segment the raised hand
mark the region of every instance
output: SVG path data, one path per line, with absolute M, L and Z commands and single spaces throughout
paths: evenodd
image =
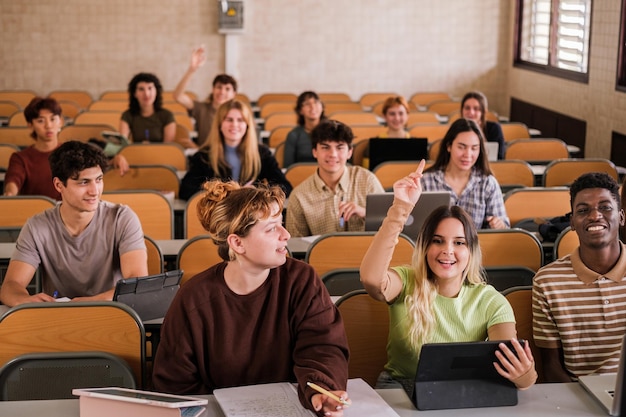
M 406 201 L 414 204 L 419 200 L 422 190 L 420 179 L 421 179 L 425 165 L 425 160 L 421 160 L 416 170 L 407 176 L 396 181 L 393 186 L 394 197 L 400 200 Z

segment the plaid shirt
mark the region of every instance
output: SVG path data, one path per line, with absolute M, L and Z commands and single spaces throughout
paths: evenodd
M 451 195 L 451 204 L 460 206 L 467 212 L 474 221 L 476 228 L 489 228 L 485 218 L 489 216 L 496 216 L 502 219 L 508 228 L 510 226 L 510 222 L 505 210 L 503 197 L 499 184 L 493 175 L 486 176 L 481 174 L 473 167 L 468 183 L 460 196 L 457 196 L 450 186 L 445 182 L 443 170 L 423 173 L 422 182 L 423 191 L 448 191 Z
M 374 174 L 367 169 L 357 166 L 347 165 L 341 178 L 334 192 L 324 183 L 317 172 L 295 187 L 289 197 L 286 212 L 286 228 L 293 237 L 317 235 L 345 231 L 365 231 L 365 219 L 355 215 L 341 225 L 339 220 L 338 207 L 341 200 L 355 202 L 358 206 L 366 207 L 366 194 L 377 193 L 384 193 L 384 189 Z

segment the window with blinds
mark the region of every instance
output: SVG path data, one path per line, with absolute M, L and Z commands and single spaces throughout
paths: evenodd
M 592 0 L 518 0 L 516 56 L 514 65 L 572 79 L 587 82 L 588 74 L 589 44 Z

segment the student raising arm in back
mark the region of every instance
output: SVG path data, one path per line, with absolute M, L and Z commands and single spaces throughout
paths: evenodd
M 389 268 L 390 262 L 397 239 L 409 214 L 421 195 L 422 189 L 420 182 L 424 165 L 423 160 L 415 172 L 395 182 L 393 204 L 362 261 L 360 274 L 364 287 L 374 299 L 389 303 L 390 325 L 388 348 L 388 361 L 378 381 L 379 387 L 402 386 L 411 394 L 421 346 L 425 343 L 495 340 L 512 340 L 515 353 L 502 344 L 496 353 L 499 363 L 493 363 L 499 374 L 513 382 L 520 390 L 531 386 L 537 378 L 532 354 L 528 345 L 524 347 L 517 341 L 514 314 L 506 299 L 491 286 L 485 284 L 480 272 L 481 254 L 476 230 L 471 219 L 459 206 L 440 206 L 426 219 L 416 243 L 413 265 Z

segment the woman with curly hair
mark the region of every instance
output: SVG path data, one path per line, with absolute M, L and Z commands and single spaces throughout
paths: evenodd
M 290 236 L 282 224 L 282 213 L 285 195 L 279 186 L 243 186 L 235 182 L 213 180 L 204 184 L 204 192 L 197 209 L 201 223 L 216 245 L 223 262 L 213 266 L 193 277 L 180 288 L 165 317 L 153 372 L 153 380 L 156 390 L 179 394 L 209 394 L 218 388 L 286 381 L 298 383 L 299 398 L 303 406 L 321 415 L 339 416 L 343 414 L 341 403 L 308 387 L 306 382 L 314 382 L 349 403 L 346 387 L 348 371 L 348 348 L 342 320 L 322 282 L 309 264 L 287 256 L 287 242 Z

